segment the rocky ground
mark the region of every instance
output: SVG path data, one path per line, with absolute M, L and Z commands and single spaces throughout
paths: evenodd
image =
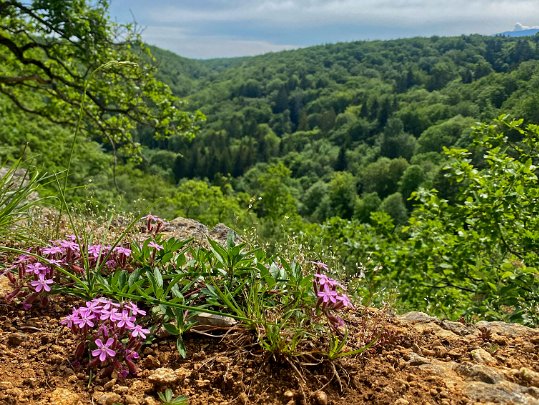
M 139 375 L 123 380 L 111 378 L 101 379 L 71 365 L 75 343 L 67 329 L 59 324 L 59 320 L 74 302 L 61 298 L 45 308 L 26 311 L 4 304 L 0 305 L 0 404 L 159 404 L 157 393 L 170 387 L 176 396 L 182 394 L 189 397 L 190 404 L 364 404 L 459 404 L 482 403 L 539 404 L 539 330 L 497 322 L 483 322 L 473 325 L 438 320 L 419 312 L 394 317 L 375 311 L 359 310 L 349 318 L 350 325 L 364 325 L 352 329 L 352 333 L 366 333 L 365 325 L 376 325 L 385 331 L 383 342 L 360 356 L 336 361 L 333 368 L 330 364 L 312 365 L 292 364 L 281 358 L 269 356 L 260 351 L 248 334 L 240 330 L 212 331 L 213 337 L 197 333 L 186 335 L 188 359 L 179 358 L 174 340 L 164 337 L 143 350 Z
M 316 364 L 305 359 L 290 361 L 284 356 L 269 355 L 257 346 L 253 335 L 236 326 L 211 328 L 187 334 L 185 338 L 188 356 L 184 360 L 177 352 L 174 339 L 161 337 L 145 348 L 138 363 L 140 370 L 137 376 L 121 379 L 110 377 L 102 378 L 72 364 L 76 344 L 69 330 L 58 322 L 80 302 L 61 297 L 55 299 L 45 308 L 36 307 L 26 311 L 0 300 L 0 404 L 160 404 L 158 393 L 170 389 L 177 395 L 187 395 L 190 404 L 400 404 L 473 404 L 478 403 L 539 404 L 539 330 L 498 322 L 480 322 L 474 325 L 439 320 L 422 313 L 414 312 L 395 317 L 383 311 L 361 308 L 347 314 L 350 331 L 348 351 L 360 347 L 377 336 L 379 343 L 360 355 Z M 193 236 L 203 242 L 207 235 L 224 241 L 229 229 L 223 226 L 210 230 L 197 222 L 180 218 L 170 223 L 165 230 L 165 235 L 182 238 Z M 0 298 L 8 288 L 7 278 L 0 278 Z

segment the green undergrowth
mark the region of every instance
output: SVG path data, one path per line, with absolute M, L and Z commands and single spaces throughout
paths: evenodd
M 313 364 L 336 361 L 342 357 L 359 355 L 377 343 L 378 336 L 370 335 L 370 340 L 350 338 L 348 327 L 349 311 L 355 307 L 346 293 L 346 287 L 329 276 L 330 271 L 326 264 L 303 256 L 289 257 L 268 254 L 262 249 L 238 242 L 235 233 L 230 233 L 227 240 L 219 242 L 209 239 L 203 243 L 188 239 L 165 238 L 161 234 L 164 221 L 150 214 L 141 221 L 136 218 L 109 237 L 102 230 L 114 228 L 111 221 L 98 232 L 81 227 L 81 221 L 67 208 L 67 221 L 74 234 L 38 245 L 19 247 L 1 246 L 0 250 L 12 258 L 0 264 L 1 273 L 8 278 L 12 291 L 4 297 L 6 302 L 30 311 L 33 306 L 46 306 L 53 296 L 74 296 L 85 302 L 60 321 L 80 340 L 73 363 L 107 375 L 125 376 L 138 373 L 135 363 L 140 348 L 164 333 L 175 339 L 179 354 L 185 358 L 189 356 L 184 341 L 185 334 L 200 327 L 200 314 L 225 321 L 221 328 L 241 331 L 269 357 L 284 359 L 292 364 L 308 359 Z M 142 231 L 136 241 L 130 242 L 126 237 L 142 226 Z

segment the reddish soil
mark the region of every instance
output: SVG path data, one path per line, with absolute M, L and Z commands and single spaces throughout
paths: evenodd
M 67 329 L 58 323 L 60 319 L 79 303 L 71 299 L 58 298 L 46 308 L 34 308 L 28 311 L 0 302 L 0 404 L 159 404 L 157 393 L 171 387 L 175 395 L 187 395 L 191 404 L 371 404 L 437 404 L 500 403 L 539 403 L 539 332 L 532 329 L 509 336 L 488 332 L 477 332 L 477 328 L 463 325 L 461 329 L 472 328 L 468 333 L 454 333 L 432 322 L 410 322 L 375 311 L 360 310 L 350 315 L 351 335 L 349 348 L 358 347 L 380 330 L 384 331 L 380 343 L 361 355 L 315 365 L 304 364 L 309 360 L 291 362 L 283 357 L 269 355 L 261 351 L 250 334 L 239 329 L 212 331 L 216 338 L 193 332 L 185 336 L 188 358 L 182 359 L 177 352 L 173 338 L 161 338 L 145 349 L 138 363 L 140 371 L 137 376 L 124 379 L 90 377 L 88 370 L 74 368 L 71 362 L 76 343 Z M 485 384 L 492 390 L 505 384 L 521 388 L 523 401 L 504 400 L 505 396 L 474 395 L 485 387 L 476 384 Z M 480 349 L 493 357 L 477 361 L 475 353 Z M 443 366 L 450 364 L 455 373 L 443 371 Z M 485 368 L 488 362 L 495 362 L 495 369 Z M 503 377 L 498 385 L 496 372 Z M 451 328 L 460 328 L 453 322 Z

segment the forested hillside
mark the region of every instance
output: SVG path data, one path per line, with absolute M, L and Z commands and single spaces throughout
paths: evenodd
M 419 38 L 390 41 L 358 42 L 321 46 L 254 57 L 224 60 L 192 61 L 155 48 L 161 79 L 170 84 L 174 92 L 189 99 L 191 107 L 201 109 L 209 119 L 199 135 L 192 143 L 173 138 L 165 142 L 157 142 L 148 135 L 141 137 L 152 171 L 162 172 L 175 182 L 196 178 L 205 179 L 218 185 L 230 181 L 235 190 L 259 197 L 261 193 L 258 178 L 276 170 L 283 175 L 283 185 L 287 185 L 301 215 L 311 220 L 322 221 L 333 216 L 368 221 L 370 212 L 380 209 L 389 213 L 397 223 L 403 224 L 412 205 L 408 200 L 412 192 L 420 186 L 429 188 L 444 181 L 436 174 L 444 160 L 442 148 L 454 145 L 467 146 L 470 142 L 469 133 L 475 122 L 489 120 L 504 112 L 534 122 L 539 122 L 539 97 L 534 90 L 538 86 L 539 37 L 514 39 L 499 37 L 464 36 L 451 38 Z M 262 200 L 256 210 L 262 217 L 267 210 Z

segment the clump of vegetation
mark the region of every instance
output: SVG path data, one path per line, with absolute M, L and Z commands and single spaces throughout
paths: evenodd
M 102 368 L 101 375 L 115 374 L 121 377 L 136 373 L 135 361 L 143 343 L 152 341 L 161 330 L 175 337 L 179 353 L 186 357 L 183 335 L 197 325 L 197 314 L 202 313 L 235 318 L 237 325 L 254 334 L 256 343 L 268 354 L 285 358 L 292 362 L 307 355 L 320 361 L 330 360 L 349 355 L 356 355 L 371 347 L 374 341 L 361 349 L 346 350 L 347 322 L 339 314 L 354 307 L 343 291 L 344 286 L 325 274 L 329 269 L 323 262 L 300 262 L 268 256 L 260 249 L 248 249 L 245 244 L 235 244 L 230 237 L 225 247 L 210 239 L 208 248 L 193 244 L 191 240 L 163 239 L 159 233 L 164 223 L 160 218 L 150 215 L 143 219 L 148 236 L 143 242 L 118 243 L 114 246 L 77 243 L 82 239 L 75 236 L 51 242 L 48 246 L 30 249 L 17 257 L 4 273 L 10 280 L 13 290 L 6 298 L 8 302 L 19 303 L 28 311 L 36 302 L 46 306 L 53 293 L 84 298 L 86 302 L 60 321 L 80 339 L 74 356 L 76 364 L 84 364 L 87 357 L 91 368 Z M 3 248 L 12 252 L 18 249 Z

